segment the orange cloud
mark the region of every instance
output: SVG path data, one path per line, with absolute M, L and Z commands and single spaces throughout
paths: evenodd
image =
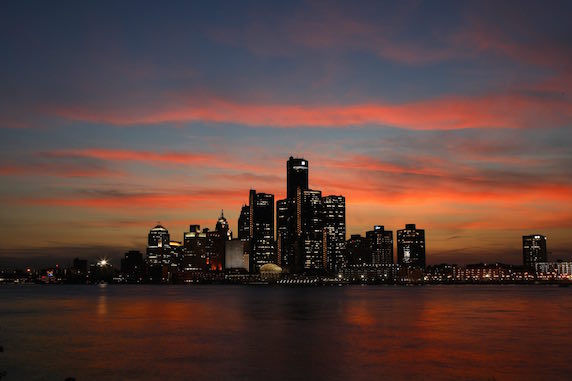
M 139 110 L 93 110 L 81 107 L 62 108 L 54 110 L 55 114 L 69 119 L 93 122 L 100 122 L 118 125 L 153 124 L 172 122 L 190 122 L 197 121 L 219 123 L 235 123 L 249 126 L 294 127 L 340 127 L 370 125 L 380 125 L 419 130 L 446 130 L 472 128 L 518 128 L 565 125 L 572 119 L 572 108 L 566 99 L 547 99 L 530 97 L 514 94 L 476 97 L 444 98 L 400 104 L 369 104 L 309 106 L 280 104 L 244 104 L 213 98 L 204 101 L 188 100 L 185 104 L 177 106 L 165 105 L 153 109 Z
M 238 205 L 248 198 L 248 191 L 244 190 L 236 191 L 230 190 L 222 192 L 214 190 L 208 191 L 202 191 L 189 191 L 189 193 L 127 193 L 111 191 L 105 192 L 85 192 L 64 197 L 24 199 L 20 201 L 25 204 L 31 204 L 53 206 L 80 207 L 91 208 L 139 208 L 143 207 L 150 208 L 154 207 L 169 208 L 183 208 L 198 203 L 210 203 L 216 199 L 218 204 L 224 205 L 229 203 Z

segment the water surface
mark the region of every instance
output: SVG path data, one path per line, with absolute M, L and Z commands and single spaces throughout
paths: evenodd
M 100 380 L 393 380 L 569 380 L 572 376 L 572 289 L 544 286 L 426 286 L 422 287 L 364 286 L 294 288 L 241 286 L 10 286 L 0 286 L 0 344 L 6 349 L 0 356 L 0 369 L 7 372 L 6 380 L 63 380 L 72 375 L 77 381 Z

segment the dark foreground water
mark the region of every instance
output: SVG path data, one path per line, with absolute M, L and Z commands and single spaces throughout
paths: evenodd
M 98 380 L 410 380 L 572 380 L 572 288 L 536 286 L 453 286 L 407 287 L 365 286 L 302 288 L 240 286 L 0 286 L 0 343 L 5 349 L 0 355 L 0 369 L 7 372 L 5 380 L 63 380 L 71 375 L 79 381 Z

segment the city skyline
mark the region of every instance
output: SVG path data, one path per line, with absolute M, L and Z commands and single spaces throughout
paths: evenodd
M 46 263 L 76 257 L 120 256 L 127 250 L 144 248 L 146 232 L 160 220 L 174 237 L 182 237 L 191 222 L 212 228 L 222 208 L 234 233 L 250 188 L 273 195 L 276 202 L 288 198 L 284 157 L 303 157 L 312 163 L 308 188 L 345 196 L 347 238 L 382 225 L 395 236 L 408 223 L 426 230 L 428 263 L 522 262 L 522 236 L 536 234 L 548 237 L 548 258 L 572 260 L 572 104 L 570 96 L 572 51 L 569 2 L 520 2 L 516 10 L 513 4 L 488 2 L 394 3 L 365 2 L 355 5 L 332 2 L 170 3 L 169 7 L 151 3 L 9 2 L 8 1 L 1 16 L 6 59 L 0 65 L 0 208 L 0 265 L 31 260 Z

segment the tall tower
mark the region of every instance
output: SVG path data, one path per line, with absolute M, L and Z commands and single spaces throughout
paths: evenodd
M 322 191 L 298 188 L 296 202 L 296 236 L 298 241 L 296 246 L 297 252 L 295 258 L 295 267 L 297 271 L 312 272 L 325 271 L 327 259 L 324 250 L 324 228 L 322 214 Z
M 276 202 L 276 230 L 277 237 L 276 241 L 277 257 L 277 264 L 288 271 L 294 271 L 295 255 L 296 229 L 296 211 L 295 199 L 286 198 Z
M 406 224 L 405 229 L 399 230 L 397 232 L 397 249 L 398 263 L 403 266 L 425 269 L 426 263 L 425 240 L 425 231 L 421 229 L 416 229 L 416 224 Z
M 308 189 L 308 172 L 309 170 L 308 165 L 308 161 L 302 158 L 294 158 L 291 156 L 287 162 L 287 198 L 291 199 L 295 199 L 297 194 L 297 189 L 300 188 L 304 190 Z
M 258 193 L 254 190 L 250 190 L 249 199 L 249 232 L 250 242 L 249 259 L 251 272 L 257 272 L 261 266 L 267 263 L 274 263 L 275 259 L 274 230 L 274 194 Z
M 327 270 L 331 272 L 337 272 L 347 265 L 345 256 L 346 242 L 346 225 L 345 198 L 342 196 L 329 195 L 322 198 L 322 216 L 325 240 L 324 246 L 327 259 Z
M 228 240 L 232 240 L 232 232 L 230 228 L 229 224 L 227 220 L 224 216 L 224 212 L 225 211 L 221 210 L 221 214 L 218 219 L 215 227 L 215 231 L 220 232 L 223 237 Z
M 248 205 L 243 205 L 241 211 L 238 221 L 238 238 L 243 241 L 248 241 L 250 238 L 250 209 Z
M 523 264 L 525 268 L 531 269 L 535 268 L 536 263 L 541 262 L 547 262 L 547 255 L 546 236 L 535 234 L 535 235 L 522 236 L 523 242 Z

